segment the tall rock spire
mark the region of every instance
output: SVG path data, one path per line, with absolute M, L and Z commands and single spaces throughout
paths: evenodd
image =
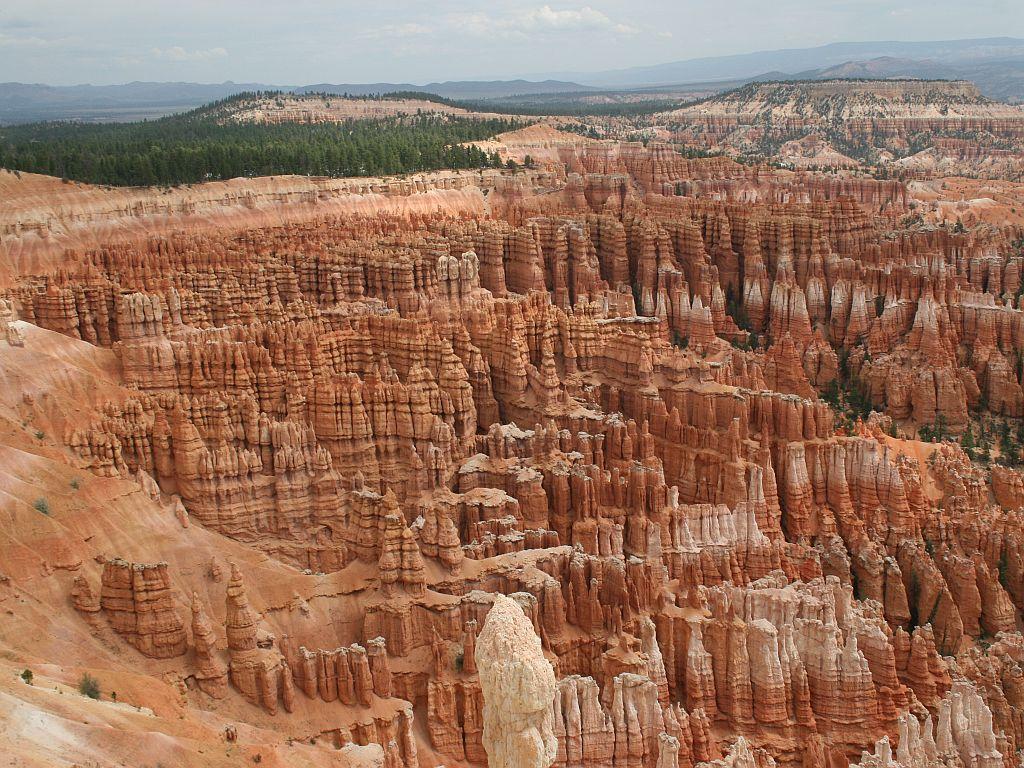
M 495 599 L 476 644 L 475 655 L 484 702 L 483 713 L 483 744 L 488 756 L 488 768 L 548 768 L 555 759 L 558 745 L 554 734 L 552 704 L 556 688 L 555 678 L 551 665 L 544 657 L 540 640 L 522 609 L 514 600 L 499 594 Z

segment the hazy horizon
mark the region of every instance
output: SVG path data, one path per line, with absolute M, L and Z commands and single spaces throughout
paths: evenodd
M 182 0 L 172 6 L 109 0 L 84 5 L 50 0 L 8 0 L 0 11 L 0 80 L 53 85 L 110 85 L 136 81 L 222 83 L 226 81 L 277 84 L 404 82 L 420 85 L 433 81 L 511 79 L 654 65 L 687 59 L 817 46 L 838 42 L 927 41 L 997 37 L 1024 37 L 1024 12 L 1014 0 L 980 0 L 965 15 L 963 4 L 942 0 L 816 2 L 784 0 L 769 5 L 753 0 L 735 0 L 726 19 L 722 4 L 707 2 L 592 0 L 582 3 L 442 0 L 430 5 L 404 0 L 387 0 L 371 5 L 321 0 L 294 0 L 290 3 Z
M 303 87 L 319 83 L 332 84 L 342 80 L 311 80 L 300 82 L 289 82 L 270 80 L 239 79 L 205 80 L 157 80 L 136 78 L 105 83 L 83 81 L 79 82 L 57 83 L 39 81 L 17 80 L 3 81 L 58 87 L 95 86 L 99 87 L 129 85 L 133 83 L 186 83 L 200 85 L 253 84 L 295 87 Z M 439 78 L 414 78 L 400 77 L 388 79 L 377 78 L 345 81 L 352 83 L 403 83 L 420 86 L 441 82 L 477 82 L 525 80 L 563 79 L 574 72 L 544 72 L 483 75 L 479 76 Z M 889 43 L 946 42 L 939 39 L 923 40 L 838 40 L 816 46 L 807 46 L 806 49 L 821 48 L 834 44 L 878 44 Z M 806 50 L 802 48 L 764 49 L 717 54 L 713 56 L 751 55 L 789 50 Z M 630 65 L 621 69 L 636 67 L 652 67 L 681 61 L 714 57 L 688 57 L 684 59 L 674 59 L 670 61 L 655 61 Z M 1024 43 L 1024 38 L 1015 38 L 1010 35 L 992 35 L 978 38 L 959 38 L 955 40 L 1019 39 Z M 579 70 L 575 74 L 584 75 L 597 71 Z

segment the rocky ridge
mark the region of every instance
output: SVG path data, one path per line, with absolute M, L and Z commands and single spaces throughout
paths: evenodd
M 960 81 L 897 80 L 814 80 L 785 82 L 755 82 L 656 116 L 670 138 L 694 148 L 742 155 L 769 156 L 791 167 L 849 168 L 861 163 L 874 164 L 881 173 L 906 178 L 954 175 L 1019 180 L 1024 169 L 1024 111 L 1020 106 L 1004 104 L 982 97 L 972 83 Z

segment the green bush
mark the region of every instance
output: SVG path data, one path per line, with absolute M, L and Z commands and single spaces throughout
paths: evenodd
M 79 692 L 92 699 L 99 700 L 101 692 L 99 681 L 88 673 L 83 673 L 78 685 Z
M 728 315 L 732 317 L 734 321 L 739 328 L 748 332 L 752 330 L 752 326 L 749 320 L 745 309 L 739 297 L 736 296 L 731 286 L 726 287 L 726 311 Z
M 33 507 L 39 512 L 45 515 L 50 515 L 50 507 L 48 501 L 45 497 L 40 497 L 33 503 Z
M 23 670 L 20 676 L 23 681 L 28 684 L 32 686 L 34 676 L 32 670 L 25 668 L 27 669 Z

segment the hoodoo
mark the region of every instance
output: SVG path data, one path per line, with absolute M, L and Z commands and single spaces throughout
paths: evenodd
M 483 743 L 488 759 L 488 768 L 548 768 L 557 757 L 558 743 L 554 733 L 552 705 L 555 697 L 556 683 L 551 665 L 544 656 L 541 642 L 528 618 L 515 600 L 500 594 L 496 597 L 476 643 L 475 656 L 483 697 Z

